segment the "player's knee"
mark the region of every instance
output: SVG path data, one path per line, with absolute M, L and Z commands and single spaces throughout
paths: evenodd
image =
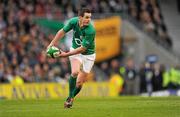
M 78 71 L 74 71 L 70 74 L 74 77 L 77 77 L 79 72 Z

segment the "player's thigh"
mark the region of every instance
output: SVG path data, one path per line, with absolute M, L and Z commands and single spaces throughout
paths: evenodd
M 83 57 L 83 69 L 82 70 L 87 73 L 91 73 L 90 72 L 94 64 L 95 60 L 95 54 L 91 55 L 87 55 Z
M 80 71 L 81 64 L 81 60 L 80 57 L 77 56 L 73 57 L 71 55 L 70 60 L 71 69 L 71 73 L 73 76 L 77 76 L 79 71 Z

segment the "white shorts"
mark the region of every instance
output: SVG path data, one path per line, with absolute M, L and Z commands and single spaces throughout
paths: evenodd
M 90 72 L 94 64 L 95 60 L 96 54 L 87 55 L 77 54 L 75 55 L 69 56 L 70 61 L 73 59 L 75 59 L 79 60 L 82 64 L 82 70 L 87 73 L 91 73 Z M 71 46 L 70 51 L 74 50 Z

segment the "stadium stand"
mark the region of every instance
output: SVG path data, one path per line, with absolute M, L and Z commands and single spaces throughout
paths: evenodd
M 77 13 L 77 9 L 83 6 L 87 6 L 91 8 L 95 14 L 107 14 L 116 13 L 120 14 L 124 13 L 131 16 L 136 20 L 143 25 L 144 30 L 149 33 L 154 33 L 160 39 L 164 41 L 169 48 L 173 47 L 173 43 L 169 35 L 157 0 L 60 0 L 62 1 L 54 0 L 28 0 L 24 1 L 20 0 L 0 0 L 0 52 L 0 83 L 9 83 L 14 82 L 15 79 L 20 79 L 24 82 L 30 83 L 31 82 L 57 82 L 66 81 L 70 72 L 69 62 L 67 58 L 55 59 L 50 59 L 45 56 L 45 51 L 48 44 L 53 36 L 52 34 L 46 35 L 39 26 L 34 22 L 33 17 L 41 17 L 49 19 L 57 19 L 61 21 L 67 18 L 73 17 Z M 108 81 L 113 74 L 117 73 L 124 77 L 125 82 L 124 87 L 131 85 L 139 80 L 139 87 L 140 91 L 137 90 L 132 93 L 130 88 L 121 92 L 122 93 L 128 92 L 128 94 L 138 94 L 138 92 L 148 92 L 155 91 L 170 87 L 170 88 L 179 87 L 180 83 L 179 79 L 172 80 L 173 82 L 166 77 L 166 82 L 163 82 L 163 74 L 170 72 L 165 70 L 165 65 L 161 65 L 158 63 L 147 65 L 150 63 L 143 63 L 142 67 L 138 68 L 129 68 L 132 64 L 136 64 L 132 62 L 132 61 L 122 65 L 121 61 L 124 56 L 116 57 L 98 64 L 96 65 L 103 71 L 108 78 L 102 79 Z M 179 68 L 176 66 L 176 73 L 180 74 Z M 131 79 L 132 73 L 131 69 L 136 75 Z M 60 47 L 65 50 L 68 49 L 63 45 Z M 136 78 L 138 77 L 137 81 L 135 80 L 131 84 L 131 80 Z M 98 81 L 98 77 L 93 79 Z M 144 76 L 148 75 L 148 77 Z

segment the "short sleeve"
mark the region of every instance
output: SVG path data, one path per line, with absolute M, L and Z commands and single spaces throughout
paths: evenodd
M 69 32 L 72 28 L 73 27 L 72 23 L 72 19 L 70 19 L 67 23 L 66 25 L 65 23 L 65 27 L 64 25 L 63 29 L 65 32 Z

